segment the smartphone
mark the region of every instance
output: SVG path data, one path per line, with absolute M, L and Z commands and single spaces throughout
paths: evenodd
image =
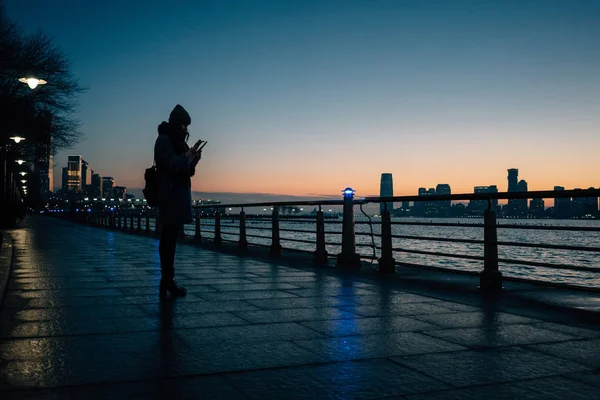
M 207 142 L 206 140 L 198 149 L 198 150 L 202 150 L 204 146 L 208 143 Z

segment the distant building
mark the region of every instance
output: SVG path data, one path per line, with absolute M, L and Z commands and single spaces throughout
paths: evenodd
M 91 189 L 91 177 L 93 173 L 93 172 L 90 167 L 88 162 L 82 159 L 81 170 L 81 191 L 89 195 L 91 193 L 89 193 Z
M 438 216 L 446 216 L 449 214 L 451 206 L 451 200 L 444 200 L 436 202 L 437 212 Z M 436 195 L 451 195 L 451 188 L 449 184 L 438 184 L 435 189 Z
M 35 148 L 35 154 L 34 175 L 36 179 L 34 184 L 36 192 L 39 196 L 38 200 L 44 203 L 49 200 L 54 189 L 53 164 L 52 135 L 51 137 L 51 117 L 44 111 L 40 111 L 40 117 L 39 136 Z
M 126 188 L 122 186 L 115 186 L 113 189 L 113 195 L 115 200 L 119 199 L 121 200 L 125 200 L 126 198 Z
M 571 218 L 571 198 L 555 198 L 554 201 L 554 207 L 553 218 Z M 555 186 L 553 190 L 558 192 L 566 190 L 561 186 Z
M 478 215 L 488 208 L 488 200 L 471 200 L 468 205 L 469 212 L 473 212 Z M 474 187 L 474 194 L 487 194 L 498 193 L 498 189 L 496 185 L 492 185 L 488 186 L 478 186 Z M 498 209 L 498 199 L 491 199 L 491 206 L 496 212 Z
M 544 217 L 545 213 L 545 204 L 543 199 L 539 198 L 535 198 L 530 201 L 529 211 L 529 215 L 534 218 L 540 218 Z
M 102 197 L 105 198 L 110 198 L 113 194 L 114 177 L 102 177 Z
M 102 197 L 103 190 L 102 189 L 102 179 L 99 174 L 92 174 L 91 181 L 91 191 L 90 195 L 94 197 L 98 198 Z
M 508 185 L 507 192 L 514 192 L 518 191 L 518 169 L 514 168 L 512 168 L 507 170 L 508 174 L 507 178 L 508 182 Z
M 61 188 L 63 192 L 69 191 L 68 190 L 68 169 L 67 167 L 63 167 L 62 172 L 62 181 Z
M 82 190 L 82 157 L 75 155 L 69 155 L 68 158 L 67 171 L 68 169 L 67 190 L 71 192 L 78 192 Z
M 394 197 L 393 188 L 393 179 L 391 173 L 381 173 L 380 190 L 380 197 Z M 391 213 L 394 207 L 393 202 L 389 202 L 385 203 L 380 203 L 380 214 L 382 213 L 385 207 L 387 207 L 387 210 Z

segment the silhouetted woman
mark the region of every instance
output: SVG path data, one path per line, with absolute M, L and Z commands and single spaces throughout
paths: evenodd
M 158 176 L 159 196 L 159 215 L 161 227 L 159 251 L 160 255 L 162 278 L 160 284 L 159 293 L 161 297 L 166 295 L 167 291 L 176 296 L 186 296 L 186 289 L 178 285 L 174 277 L 174 262 L 177 239 L 185 224 L 192 222 L 191 178 L 195 173 L 195 167 L 202 155 L 198 148 L 202 141 L 198 141 L 191 149 L 187 144 L 189 136 L 187 129 L 191 122 L 191 118 L 187 111 L 181 106 L 177 105 L 170 114 L 168 123 L 163 121 L 158 128 L 158 137 L 155 144 L 154 154 Z

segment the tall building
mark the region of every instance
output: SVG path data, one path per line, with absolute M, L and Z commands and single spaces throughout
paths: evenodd
M 380 190 L 380 197 L 393 197 L 393 179 L 391 173 L 381 173 Z M 380 215 L 387 205 L 387 210 L 391 213 L 394 207 L 393 202 L 388 202 L 384 203 L 380 203 Z
M 113 194 L 113 192 L 114 178 L 110 177 L 102 177 L 102 197 L 105 198 L 111 198 Z
M 78 192 L 82 190 L 82 157 L 75 155 L 69 155 L 68 158 L 68 162 L 67 166 L 68 172 L 67 191 L 73 191 Z
M 53 156 L 51 130 L 52 129 L 50 116 L 46 112 L 42 111 L 40 113 L 39 137 L 35 147 L 35 154 L 34 175 L 36 179 L 35 188 L 39 196 L 39 200 L 45 202 L 49 199 L 54 188 L 53 167 Z
M 68 169 L 67 167 L 63 167 L 62 172 L 62 182 L 61 187 L 64 192 L 68 191 Z
M 544 216 L 545 212 L 545 204 L 543 199 L 539 198 L 535 198 L 530 201 L 529 213 L 532 217 L 536 218 L 540 218 Z
M 436 195 L 451 195 L 451 188 L 449 184 L 438 184 L 435 189 Z M 444 215 L 448 213 L 451 207 L 451 200 L 445 200 L 437 202 L 439 207 L 438 208 L 440 212 L 440 213 Z
M 512 168 L 507 170 L 508 174 L 508 187 L 507 192 L 515 192 L 519 190 L 517 188 L 518 184 L 518 169 Z
M 554 201 L 554 212 L 553 214 L 554 218 L 570 218 L 571 214 L 571 198 L 555 198 Z M 561 186 L 555 186 L 553 190 L 558 192 L 566 190 Z
M 470 212 L 478 212 L 476 213 L 482 212 L 488 208 L 488 204 L 487 200 L 470 200 L 468 207 Z M 474 187 L 474 194 L 483 194 L 498 193 L 498 189 L 496 185 L 491 185 L 489 186 L 478 186 Z M 492 199 L 491 202 L 492 209 L 497 210 L 498 204 L 498 199 Z
M 91 181 L 91 191 L 90 195 L 97 198 L 102 197 L 103 193 L 102 186 L 102 179 L 99 174 L 92 174 Z
M 126 198 L 126 188 L 122 186 L 115 186 L 113 189 L 114 199 L 117 200 L 125 200 Z
M 88 186 L 91 186 L 91 177 L 93 173 L 93 172 L 90 167 L 88 162 L 82 159 L 81 174 L 81 191 L 89 194 Z

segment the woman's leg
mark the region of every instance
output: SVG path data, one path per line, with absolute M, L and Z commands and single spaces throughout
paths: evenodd
M 159 251 L 161 264 L 161 271 L 162 277 L 160 287 L 160 294 L 165 295 L 167 290 L 174 295 L 182 296 L 186 294 L 186 290 L 183 288 L 178 286 L 174 278 L 174 265 L 176 246 L 178 236 L 181 229 L 181 225 L 163 225 L 161 229 L 161 235 L 159 247 Z

